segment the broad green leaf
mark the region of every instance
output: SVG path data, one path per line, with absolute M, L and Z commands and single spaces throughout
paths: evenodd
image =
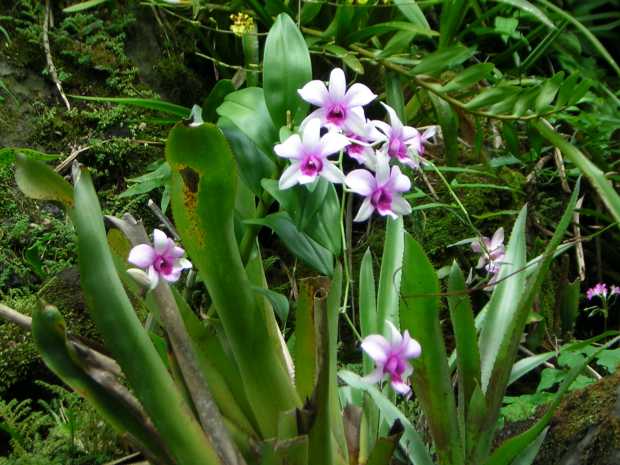
M 298 230 L 291 218 L 286 212 L 279 212 L 267 216 L 263 218 L 248 220 L 245 223 L 267 226 L 275 232 L 289 250 L 297 257 L 323 275 L 331 275 L 333 272 L 333 256 L 329 251 L 302 232 Z
M 47 305 L 34 309 L 32 321 L 32 333 L 35 344 L 47 366 L 76 392 L 93 404 L 98 413 L 119 432 L 123 433 L 127 432 L 153 455 L 167 464 L 171 464 L 171 458 L 162 446 L 161 439 L 157 433 L 148 422 L 147 418 L 136 405 L 127 401 L 128 397 L 123 397 L 119 386 L 110 382 L 106 382 L 89 374 L 87 365 L 67 339 L 65 322 L 61 314 L 55 307 Z
M 80 100 L 109 103 L 115 103 L 121 105 L 133 106 L 153 110 L 183 118 L 188 118 L 191 112 L 189 108 L 161 100 L 157 99 L 131 98 L 117 97 L 93 97 L 73 95 L 69 97 Z
M 441 133 L 443 138 L 446 155 L 446 164 L 449 166 L 457 166 L 460 150 L 458 141 L 459 129 L 459 118 L 457 113 L 447 101 L 430 92 L 429 91 L 428 95 L 433 105 L 438 122 L 441 128 Z
M 603 171 L 599 168 L 577 148 L 566 140 L 544 121 L 533 121 L 532 124 L 540 133 L 544 137 L 552 144 L 560 149 L 565 158 L 572 162 L 592 185 L 599 195 L 611 214 L 615 221 L 620 223 L 620 196 L 614 188 L 612 184 L 606 177 Z
M 398 328 L 399 311 L 398 313 L 401 276 L 401 266 L 403 261 L 404 241 L 404 226 L 402 217 L 397 219 L 393 219 L 389 218 L 387 221 L 383 252 L 382 256 L 377 297 L 377 308 L 376 333 L 383 334 L 386 320 L 392 321 Z
M 573 282 L 568 282 L 563 287 L 560 293 L 559 311 L 560 315 L 562 333 L 567 334 L 572 332 L 579 312 L 579 305 L 581 294 L 580 286 L 581 282 L 577 277 Z
M 494 63 L 480 63 L 471 66 L 458 74 L 448 82 L 441 87 L 441 92 L 452 92 L 466 88 L 476 83 L 485 78 L 494 70 Z
M 394 72 L 386 70 L 385 76 L 386 98 L 388 103 L 395 111 L 401 120 L 405 122 L 405 106 L 403 90 L 403 84 L 401 80 L 400 75 Z
M 277 18 L 270 30 L 265 43 L 263 66 L 263 85 L 266 104 L 274 124 L 278 127 L 287 124 L 287 112 L 291 121 L 300 119 L 299 117 L 295 118 L 298 112 L 305 115 L 308 105 L 302 101 L 297 91 L 312 79 L 312 67 L 307 46 L 302 34 L 290 17 L 286 13 L 282 13 Z
M 195 128 L 179 124 L 172 129 L 166 145 L 166 158 L 172 169 L 171 202 L 176 226 L 185 247 L 205 284 L 219 317 L 244 380 L 244 387 L 262 434 L 267 436 L 277 434 L 278 412 L 289 410 L 298 406 L 299 401 L 288 374 L 281 362 L 280 345 L 272 336 L 265 312 L 258 311 L 257 302 L 242 262 L 234 232 L 234 215 L 238 177 L 238 170 L 234 157 L 222 132 L 212 124 L 206 123 Z
M 415 25 L 422 28 L 430 30 L 430 27 L 425 17 L 423 12 L 417 4 L 415 0 L 395 0 L 393 2 L 405 17 L 411 22 Z
M 520 9 L 525 12 L 533 16 L 537 19 L 542 23 L 551 28 L 555 28 L 555 26 L 551 20 L 538 8 L 530 2 L 526 0 L 493 0 L 501 3 L 508 4 Z
M 314 297 L 316 293 L 316 287 L 317 281 L 314 279 L 305 279 L 300 281 L 298 298 L 296 303 L 295 316 L 295 343 L 294 352 L 296 372 L 295 373 L 297 392 L 304 403 L 311 398 L 316 382 L 318 361 L 317 363 L 317 338 L 314 305 Z
M 378 389 L 373 385 L 366 382 L 358 375 L 350 371 L 342 370 L 338 374 L 339 378 L 351 387 L 368 393 L 379 409 L 386 422 L 391 426 L 398 420 L 404 426 L 405 431 L 400 440 L 400 444 L 406 452 L 407 455 L 415 465 L 434 465 L 426 446 L 420 435 L 414 428 L 407 416 L 397 407 Z
M 519 453 L 518 457 L 513 461 L 511 465 L 530 465 L 534 462 L 543 443 L 546 437 L 549 427 L 546 427 L 538 436 L 535 440 L 528 445 L 523 451 Z
M 16 153 L 16 165 L 15 176 L 16 182 L 21 191 L 27 196 L 34 199 L 41 200 L 57 201 L 69 207 L 73 206 L 73 191 L 71 186 L 66 180 L 47 165 L 41 161 L 29 158 L 20 153 Z
M 564 72 L 560 71 L 553 76 L 552 78 L 545 80 L 535 100 L 535 111 L 539 113 L 547 109 L 555 98 L 560 88 L 561 83 L 563 82 Z
M 259 88 L 245 88 L 229 94 L 225 98 L 224 102 L 217 109 L 218 115 L 225 117 L 232 121 L 238 129 L 245 133 L 267 156 L 272 156 L 273 152 L 273 147 L 278 141 L 278 131 L 274 125 L 266 105 L 264 96 L 263 89 Z
M 289 303 L 287 298 L 282 294 L 269 289 L 257 286 L 252 286 L 253 291 L 258 294 L 260 294 L 267 298 L 271 304 L 278 317 L 283 324 L 287 322 L 289 311 Z
M 80 2 L 64 8 L 62 11 L 65 13 L 74 13 L 83 11 L 88 9 L 93 8 L 109 1 L 110 0 L 87 0 L 89 1 Z
M 203 110 L 203 116 L 205 121 L 215 123 L 218 117 L 217 113 L 217 109 L 223 102 L 227 95 L 235 91 L 235 87 L 231 79 L 220 79 L 215 84 L 204 101 L 202 106 Z
M 412 361 L 415 374 L 411 379 L 413 388 L 427 418 L 439 459 L 441 463 L 462 463 L 464 454 L 460 437 L 455 402 L 450 377 L 445 346 L 439 319 L 439 283 L 435 270 L 418 242 L 406 232 L 404 240 L 404 251 L 400 292 L 400 321 L 402 330 L 408 330 L 412 338 L 416 339 L 422 347 L 421 357 Z
M 247 187 L 258 196 L 262 195 L 262 187 L 261 183 L 263 179 L 275 176 L 277 169 L 276 164 L 241 130 L 226 117 L 221 117 L 218 121 L 218 127 L 221 129 L 230 145 L 236 160 L 239 167 L 239 173 Z
M 413 75 L 426 74 L 436 74 L 459 65 L 471 57 L 476 50 L 472 48 L 467 48 L 461 45 L 456 45 L 427 55 L 409 72 Z
M 173 456 L 178 462 L 220 464 L 213 447 L 205 439 L 204 433 L 179 392 L 137 316 L 118 276 L 107 241 L 101 210 L 89 173 L 84 170 L 76 173 L 74 194 L 75 206 L 71 214 L 78 238 L 78 259 L 81 283 L 89 311 L 113 356 L 121 366 L 129 383 Z
M 511 363 L 505 360 L 496 360 L 500 346 L 512 335 L 508 333 L 511 328 L 525 288 L 525 275 L 522 271 L 526 261 L 525 227 L 527 208 L 523 207 L 515 222 L 501 267 L 497 277 L 498 284 L 494 286 L 493 292 L 489 301 L 485 319 L 480 331 L 479 346 L 481 361 L 481 388 L 486 392 L 492 372 L 496 363 Z
M 0 166 L 15 163 L 16 154 L 20 153 L 30 159 L 44 161 L 52 161 L 60 158 L 62 154 L 48 154 L 32 149 L 20 147 L 5 147 L 0 149 Z
M 406 53 L 412 41 L 415 36 L 415 33 L 408 31 L 397 31 L 389 40 L 385 45 L 381 51 L 377 56 L 378 59 L 384 59 L 393 55 L 401 53 Z
M 368 248 L 364 255 L 360 266 L 359 279 L 359 312 L 361 336 L 364 337 L 377 332 L 377 314 L 376 291 L 373 267 L 372 251 Z M 372 360 L 368 355 L 364 353 L 364 373 L 368 374 L 372 369 L 373 364 Z
M 474 317 L 464 277 L 461 270 L 455 260 L 452 265 L 448 280 L 448 301 L 451 321 L 456 341 L 457 364 L 459 380 L 459 409 L 462 409 L 465 417 L 467 416 L 467 410 L 473 393 L 476 387 L 480 385 L 480 356 L 477 344 L 477 332 L 475 326 Z

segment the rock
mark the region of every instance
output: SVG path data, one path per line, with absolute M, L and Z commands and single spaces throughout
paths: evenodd
M 620 370 L 613 375 L 607 377 L 595 384 L 571 393 L 564 399 L 553 418 L 550 429 L 536 460 L 533 465 L 620 465 Z

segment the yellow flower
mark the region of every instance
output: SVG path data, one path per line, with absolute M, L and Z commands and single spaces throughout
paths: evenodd
M 239 13 L 230 15 L 230 18 L 233 23 L 230 27 L 230 29 L 234 34 L 238 36 L 242 36 L 246 33 L 254 31 L 254 21 L 252 17 L 245 13 L 239 12 Z

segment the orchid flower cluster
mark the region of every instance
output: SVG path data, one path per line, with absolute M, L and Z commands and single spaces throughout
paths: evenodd
M 606 324 L 609 312 L 609 304 L 618 296 L 620 296 L 620 287 L 616 285 L 611 285 L 608 287 L 606 283 L 599 282 L 586 291 L 586 297 L 588 301 L 592 301 L 596 298 L 600 300 L 600 305 L 593 305 L 584 309 L 588 314 L 591 317 L 597 314 L 602 314 Z
M 496 230 L 492 237 L 483 236 L 479 239 L 472 242 L 471 245 L 472 251 L 480 255 L 476 268 L 480 269 L 484 268 L 491 277 L 491 285 L 500 269 L 501 264 L 505 257 L 504 236 L 504 231 L 503 227 L 501 227 Z
M 337 67 L 331 73 L 328 87 L 320 80 L 312 80 L 297 91 L 302 99 L 318 107 L 304 119 L 300 127 L 301 135 L 295 134 L 275 146 L 274 151 L 280 157 L 289 159 L 291 163 L 283 172 L 279 181 L 279 189 L 284 190 L 298 184 L 309 184 L 321 177 L 332 183 L 345 184 L 351 191 L 365 197 L 354 221 L 365 221 L 376 211 L 381 215 L 395 218 L 411 213 L 411 205 L 403 198 L 403 194 L 411 189 L 411 180 L 402 173 L 398 165 L 390 166 L 390 159 L 405 165 L 418 170 L 423 162 L 424 145 L 435 133 L 434 126 L 421 134 L 417 129 L 403 124 L 393 109 L 382 103 L 388 114 L 390 123 L 369 120 L 365 117 L 364 108 L 378 97 L 365 85 L 356 82 L 348 88 L 343 70 Z M 364 167 L 350 172 L 345 176 L 340 165 L 328 158 L 342 152 Z M 327 131 L 321 136 L 322 129 Z

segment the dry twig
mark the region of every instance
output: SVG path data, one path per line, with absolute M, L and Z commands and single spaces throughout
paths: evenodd
M 61 97 L 68 111 L 71 110 L 70 104 L 63 90 L 62 85 L 58 77 L 57 71 L 52 59 L 48 33 L 50 25 L 52 21 L 51 16 L 51 10 L 50 1 L 46 0 L 45 5 L 45 12 L 43 28 L 43 45 L 47 63 L 51 77 L 56 86 Z

